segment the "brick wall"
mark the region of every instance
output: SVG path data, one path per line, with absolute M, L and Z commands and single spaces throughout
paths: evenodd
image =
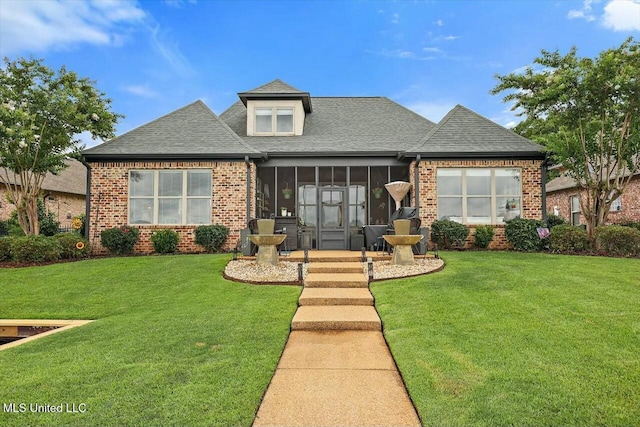
M 45 205 L 48 212 L 54 213 L 62 228 L 70 228 L 72 219 L 74 217 L 85 213 L 86 200 L 84 195 L 55 192 L 50 193 L 51 197 L 45 198 Z M 8 191 L 4 184 L 0 184 L 0 220 L 7 220 L 15 209 L 15 206 L 7 201 L 7 197 Z M 50 192 L 44 191 L 42 192 L 46 194 Z
M 424 226 L 428 226 L 437 219 L 437 205 L 436 172 L 438 168 L 521 168 L 522 190 L 522 198 L 521 209 L 523 218 L 532 219 L 542 219 L 542 193 L 541 184 L 542 180 L 541 171 L 542 160 L 441 160 L 435 161 L 423 160 L 419 165 L 419 202 L 421 219 Z M 505 249 L 510 247 L 505 235 L 504 225 L 494 223 L 495 235 L 490 245 L 490 249 Z M 468 225 L 470 229 L 470 236 L 467 242 L 467 248 L 472 245 L 475 225 Z M 410 177 L 412 184 L 414 178 L 415 160 L 410 167 Z M 415 207 L 415 188 L 410 198 Z
M 243 161 L 229 162 L 201 161 L 203 162 L 96 162 L 91 164 L 90 216 L 89 220 L 90 238 L 96 253 L 106 253 L 105 249 L 100 246 L 100 232 L 106 229 L 127 224 L 128 218 L 128 179 L 130 170 L 142 170 L 206 168 L 212 170 L 212 224 L 222 224 L 229 228 L 230 232 L 224 249 L 228 250 L 236 246 L 240 236 L 240 230 L 246 228 L 247 220 L 247 193 L 246 189 L 247 167 Z M 140 231 L 140 238 L 135 248 L 135 253 L 151 253 L 153 249 L 150 237 L 157 229 L 173 229 L 180 234 L 179 252 L 203 252 L 204 248 L 194 243 L 194 231 L 197 226 L 170 225 L 172 226 L 135 225 Z M 251 215 L 255 216 L 255 165 L 251 164 Z
M 622 208 L 620 211 L 611 211 L 608 216 L 608 224 L 629 220 L 634 221 L 640 221 L 640 176 L 636 176 L 630 182 L 626 189 L 625 193 L 621 196 Z M 547 209 L 548 213 L 553 213 L 556 206 L 560 216 L 569 221 L 571 217 L 570 197 L 582 194 L 577 188 L 572 188 L 548 193 L 547 194 Z M 580 219 L 581 224 L 585 223 L 584 217 L 581 214 Z

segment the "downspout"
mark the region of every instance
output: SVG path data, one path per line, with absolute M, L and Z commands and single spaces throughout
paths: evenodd
M 549 160 L 549 156 L 547 152 L 541 166 L 541 184 L 542 198 L 541 202 L 542 212 L 542 217 L 545 222 L 547 221 L 546 196 L 546 192 L 547 170 L 547 164 Z
M 251 189 L 250 191 L 251 183 L 251 165 L 249 160 L 249 156 L 245 156 L 244 160 L 247 168 L 247 176 L 246 180 L 247 192 L 247 196 L 246 219 L 247 225 L 251 219 Z
M 414 184 L 415 206 L 417 210 L 419 216 L 420 214 L 419 190 L 419 165 L 421 161 L 421 155 L 417 154 L 416 158 L 416 162 L 414 168 Z
M 90 221 L 90 215 L 91 193 L 91 167 L 85 160 L 84 155 L 81 159 L 81 163 L 87 168 L 86 183 L 86 191 L 85 198 L 86 202 L 85 207 L 85 222 L 84 220 L 85 231 L 84 229 L 85 234 L 84 236 L 86 240 L 90 241 L 89 237 L 90 235 L 89 231 Z

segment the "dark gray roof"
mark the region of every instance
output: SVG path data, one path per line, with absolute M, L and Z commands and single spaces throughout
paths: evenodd
M 202 102 L 199 100 L 126 133 L 107 142 L 84 151 L 83 155 L 89 160 L 103 158 L 170 158 L 174 159 L 187 158 L 242 158 L 246 155 L 253 157 L 261 157 L 260 153 L 240 138 Z
M 561 176 L 553 179 L 546 184 L 545 188 L 547 193 L 573 188 L 577 187 L 577 183 L 575 179 L 565 175 Z
M 237 102 L 219 116 L 242 138 L 258 150 L 266 153 L 281 154 L 287 153 L 303 155 L 344 153 L 348 154 L 363 153 L 377 153 L 392 156 L 413 146 L 436 125 L 432 122 L 385 97 L 313 97 L 314 112 L 306 115 L 303 135 L 283 137 L 248 137 L 246 132 L 247 109 L 241 102 Z
M 247 100 L 282 99 L 298 99 L 302 101 L 305 112 L 310 113 L 312 109 L 310 93 L 301 91 L 285 83 L 279 79 L 276 79 L 271 82 L 246 92 L 238 93 L 239 98 L 246 107 L 247 103 Z
M 480 156 L 522 156 L 544 158 L 542 147 L 506 128 L 458 104 L 425 136 L 421 139 L 420 143 L 407 149 L 407 156 L 419 154 L 426 157 L 443 156 L 461 157 Z

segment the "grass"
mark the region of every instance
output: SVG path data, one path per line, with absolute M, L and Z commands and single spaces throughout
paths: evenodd
M 287 338 L 300 289 L 286 286 L 257 286 L 228 282 L 220 277 L 228 257 L 217 255 L 188 255 L 100 259 L 38 267 L 0 270 L 0 318 L 98 319 L 93 323 L 0 352 L 0 404 L 86 404 L 85 413 L 0 413 L 0 425 L 132 426 L 137 425 L 229 426 L 250 425 L 275 368 Z
M 640 261 L 636 259 L 620 259 L 497 252 L 445 252 L 443 256 L 448 265 L 442 272 L 417 278 L 374 283 L 372 289 L 383 322 L 385 335 L 412 398 L 425 425 L 449 426 L 540 425 L 640 425 L 640 273 Z

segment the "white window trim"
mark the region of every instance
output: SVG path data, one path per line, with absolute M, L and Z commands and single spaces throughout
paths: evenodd
M 581 213 L 580 200 L 579 195 L 573 195 L 569 197 L 570 219 L 570 223 L 573 225 L 580 225 L 580 216 L 583 214 Z M 578 219 L 577 224 L 574 220 L 574 214 L 578 213 Z M 573 201 L 577 199 L 577 210 L 574 210 L 574 205 Z
M 211 169 L 201 169 L 195 168 L 193 169 L 138 169 L 130 170 L 128 176 L 127 224 L 131 226 L 168 226 L 197 225 L 211 225 L 211 214 L 209 216 L 209 222 L 205 223 L 193 224 L 187 222 L 188 214 L 187 210 L 188 200 L 199 199 L 205 199 L 209 200 L 209 210 L 211 213 L 212 186 L 210 189 L 210 194 L 206 196 L 187 196 L 188 182 L 188 172 L 200 171 L 212 173 Z M 182 172 L 182 196 L 159 196 L 159 172 Z M 131 174 L 136 172 L 154 172 L 154 192 L 153 196 L 131 196 Z M 148 199 L 153 197 L 153 219 L 151 223 L 131 223 L 131 218 L 130 201 L 133 199 Z M 159 213 L 159 201 L 162 199 L 177 199 L 181 200 L 181 223 L 159 223 L 158 219 Z M 211 176 L 211 184 L 214 178 Z
M 292 105 L 279 105 L 277 106 L 255 106 L 253 113 L 253 118 L 254 126 L 253 132 L 255 136 L 291 136 L 295 135 L 295 131 L 296 127 L 295 122 L 295 114 L 296 108 Z M 277 110 L 291 110 L 292 128 L 291 132 L 277 132 Z M 257 112 L 260 110 L 271 110 L 271 132 L 259 132 L 257 129 Z
M 436 191 L 436 198 L 462 198 L 462 216 L 459 222 L 466 225 L 502 225 L 506 221 L 498 221 L 497 212 L 497 198 L 516 198 L 520 200 L 520 214 L 522 214 L 522 181 L 520 181 L 520 190 L 519 194 L 496 194 L 496 176 L 495 171 L 500 170 L 517 170 L 521 179 L 522 177 L 522 169 L 516 167 L 510 168 L 438 168 L 438 170 L 460 170 L 462 173 L 462 194 L 458 195 L 441 195 Z M 467 190 L 467 175 L 466 171 L 475 169 L 490 170 L 490 184 L 491 194 L 487 195 L 468 195 Z M 471 198 L 490 198 L 491 208 L 491 214 L 490 223 L 469 221 L 468 216 L 467 200 Z M 440 218 L 439 209 L 438 205 L 438 210 L 437 217 Z M 437 179 L 437 170 L 436 172 L 436 181 Z

